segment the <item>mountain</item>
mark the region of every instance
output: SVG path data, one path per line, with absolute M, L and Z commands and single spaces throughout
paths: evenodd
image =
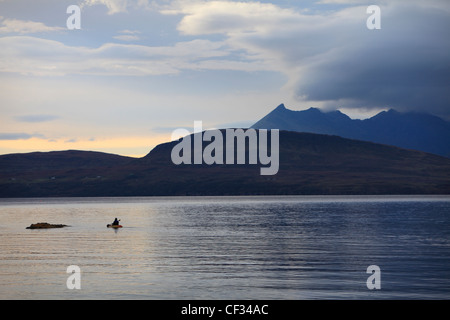
M 279 131 L 279 170 L 276 175 L 266 176 L 260 175 L 261 165 L 232 165 L 222 164 L 176 165 L 171 162 L 171 151 L 180 142 L 176 141 L 161 144 L 154 148 L 149 154 L 142 158 L 131 158 L 102 153 L 79 151 L 68 151 L 4 155 L 0 156 L 0 197 L 51 197 L 94 196 L 170 196 L 193 195 L 272 195 L 321 194 L 450 194 L 450 159 L 428 153 L 368 142 L 349 139 L 336 136 L 286 131 Z M 204 141 L 203 148 L 209 145 Z
M 275 129 L 323 134 L 336 135 L 346 138 L 368 141 L 427 152 L 443 156 L 450 157 L 450 123 L 438 117 L 423 113 L 400 113 L 394 110 L 384 111 L 369 119 L 361 120 L 354 120 L 339 111 L 335 111 L 326 113 L 314 108 L 302 111 L 289 110 L 282 104 L 253 125 L 253 129 Z
M 109 168 L 113 166 L 122 166 L 131 162 L 134 158 L 99 152 L 87 151 L 67 150 L 69 151 L 36 152 L 21 154 L 9 154 L 0 156 L 0 174 L 5 174 L 31 177 L 35 175 L 42 176 L 43 173 L 47 172 L 54 175 L 60 172 L 66 172 L 72 170 L 80 170 L 104 168 Z

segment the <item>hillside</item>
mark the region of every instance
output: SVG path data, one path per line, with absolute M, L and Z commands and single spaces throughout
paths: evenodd
M 162 144 L 153 149 L 147 156 L 138 159 L 100 153 L 89 153 L 78 151 L 7 155 L 0 156 L 0 197 L 138 196 L 215 195 L 250 195 L 337 194 L 450 194 L 450 159 L 432 154 L 373 143 L 342 138 L 335 136 L 283 131 L 280 134 L 280 162 L 278 174 L 271 176 L 260 176 L 260 165 L 174 165 L 171 161 L 171 150 L 178 142 L 171 142 Z

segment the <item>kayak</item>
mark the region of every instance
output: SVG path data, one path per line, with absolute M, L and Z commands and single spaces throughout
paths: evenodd
M 122 225 L 116 225 L 108 224 L 107 227 L 110 228 L 122 228 Z

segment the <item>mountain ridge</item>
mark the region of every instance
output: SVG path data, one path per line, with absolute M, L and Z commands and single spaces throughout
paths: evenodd
M 260 176 L 260 165 L 239 165 L 174 165 L 171 160 L 171 151 L 178 141 L 163 143 L 154 148 L 143 158 L 131 158 L 110 154 L 80 151 L 68 151 L 6 155 L 0 156 L 0 198 L 13 197 L 69 197 L 154 196 L 245 195 L 303 195 L 406 194 L 450 194 L 450 159 L 442 156 L 375 143 L 349 139 L 337 136 L 287 131 L 280 131 L 279 172 L 272 176 Z
M 335 135 L 346 138 L 367 141 L 427 152 L 443 156 L 450 157 L 450 123 L 436 116 L 430 114 L 409 112 L 401 113 L 393 109 L 383 111 L 372 117 L 364 120 L 352 119 L 340 111 L 323 112 L 319 109 L 315 108 L 299 111 L 290 110 L 281 104 L 254 124 L 251 128 L 258 129 L 276 129 L 300 132 Z

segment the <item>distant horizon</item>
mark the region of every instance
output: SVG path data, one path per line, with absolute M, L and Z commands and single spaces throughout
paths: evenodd
M 154 146 L 150 146 L 147 152 L 137 155 L 122 154 L 111 152 L 94 149 L 65 149 L 43 150 L 33 150 L 21 152 L 4 153 L 0 154 L 0 155 L 17 154 L 35 153 L 42 152 L 60 152 L 77 151 L 94 152 L 107 153 L 124 157 L 136 158 L 137 159 L 142 158 L 149 154 L 154 148 L 161 144 L 167 143 L 172 141 L 169 136 L 167 140 L 162 140 Z M 286 106 L 285 103 L 280 103 L 277 107 L 273 108 L 269 113 L 273 111 L 279 107 L 283 105 L 287 110 L 300 112 L 303 111 L 307 111 L 311 109 L 316 109 L 325 114 L 331 112 L 338 111 L 347 116 L 352 120 L 362 120 L 369 119 L 383 112 L 386 112 L 392 110 L 401 114 L 412 113 L 428 114 L 429 115 L 435 116 L 447 122 L 447 120 L 431 114 L 430 113 L 410 111 L 406 112 L 401 112 L 391 108 L 384 110 L 380 110 L 375 113 L 368 114 L 364 114 L 366 117 L 352 117 L 347 114 L 348 113 L 341 111 L 346 109 L 344 108 L 339 108 L 335 110 L 324 110 L 320 108 L 314 107 L 310 107 L 306 109 L 300 109 L 296 110 Z M 237 128 L 247 129 L 251 128 L 251 125 L 247 126 L 235 126 L 231 123 L 217 128 L 207 128 L 202 131 L 218 129 Z M 254 125 L 260 120 L 254 121 L 247 121 L 248 123 Z M 186 129 L 192 133 L 193 133 L 193 128 L 185 127 L 182 129 Z M 239 123 L 244 123 L 244 121 L 240 121 Z M 178 128 L 172 128 L 174 130 Z M 264 117 L 263 115 L 261 119 Z M 1 141 L 1 134 L 0 139 Z
M 109 153 L 124 156 L 124 157 L 141 158 L 148 154 L 150 151 L 160 144 L 170 142 L 170 136 L 171 132 L 177 128 L 167 128 L 160 130 L 158 128 L 154 128 L 159 134 L 162 132 L 166 134 L 157 140 L 152 141 L 157 144 L 149 146 L 150 149 L 147 152 L 139 154 L 121 154 L 113 152 L 108 152 L 108 148 L 104 148 L 100 146 L 96 149 L 95 148 L 79 149 L 67 148 L 69 149 L 38 149 L 28 148 L 27 150 L 20 152 L 13 152 L 1 153 L 0 155 L 20 153 L 46 152 L 61 151 L 69 151 L 73 150 L 80 151 L 88 151 Z M 221 125 L 217 127 L 213 127 L 205 130 L 216 129 L 223 129 L 235 127 L 236 128 L 249 128 L 259 120 L 249 121 L 238 121 Z M 367 119 L 385 110 L 379 110 L 374 113 L 373 111 L 369 113 L 353 113 L 354 117 L 351 117 L 347 114 L 339 109 L 337 109 L 348 116 L 353 119 Z M 279 106 L 284 105 L 288 110 L 297 111 L 305 111 L 312 108 L 318 109 L 324 112 L 331 112 L 315 107 L 310 107 L 303 109 L 291 109 L 291 106 L 287 107 L 286 106 L 285 103 L 280 103 L 275 108 L 274 106 L 270 112 Z M 235 124 L 241 124 L 246 122 L 249 126 L 240 126 Z M 192 131 L 192 128 L 185 126 L 187 127 L 181 127 Z M 2 139 L 2 135 L 0 132 L 0 142 Z M 29 142 L 33 142 L 33 138 L 31 138 Z M 266 115 L 262 115 L 260 118 L 264 117 Z

